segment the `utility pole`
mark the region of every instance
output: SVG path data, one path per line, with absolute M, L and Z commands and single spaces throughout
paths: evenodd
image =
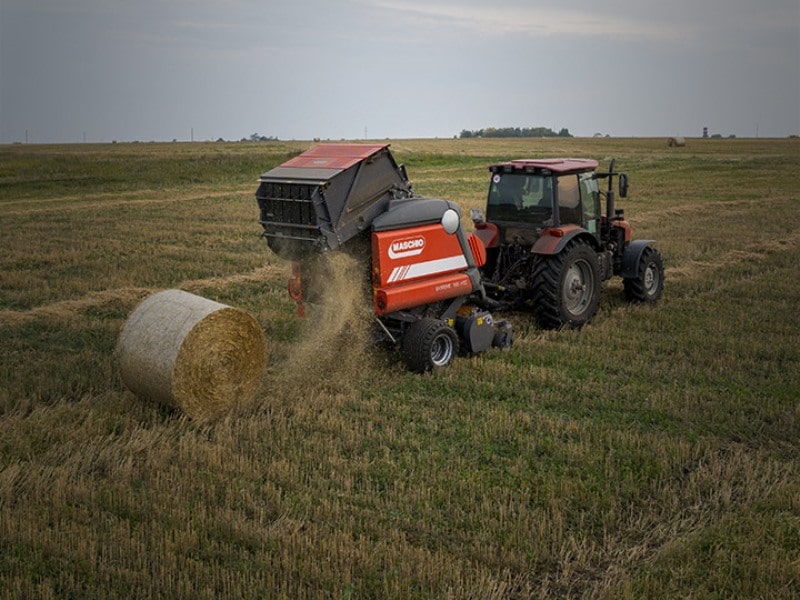
M 192 126 L 191 131 L 191 141 L 194 142 L 194 131 Z

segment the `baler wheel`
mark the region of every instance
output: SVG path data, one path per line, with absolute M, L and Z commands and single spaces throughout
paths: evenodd
M 410 326 L 402 339 L 402 351 L 404 362 L 411 371 L 422 373 L 436 369 L 443 368 L 450 364 L 458 353 L 459 343 L 457 333 L 446 322 L 431 318 L 424 318 Z
M 637 273 L 635 277 L 623 279 L 625 297 L 628 301 L 636 303 L 656 303 L 662 295 L 664 284 L 664 270 L 661 255 L 657 249 L 647 246 L 642 253 L 637 266 Z

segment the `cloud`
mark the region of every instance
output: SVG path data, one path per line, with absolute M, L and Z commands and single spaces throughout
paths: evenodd
M 774 37 L 800 39 L 798 24 L 800 5 L 796 0 L 705 0 L 699 3 L 694 0 L 673 0 L 668 3 L 643 3 L 633 0 L 607 0 L 599 7 L 596 0 L 572 0 L 568 6 L 534 0 L 506 0 L 500 6 L 475 0 L 351 0 L 356 4 L 389 14 L 389 18 L 403 23 L 410 32 L 421 29 L 438 34 L 460 34 L 467 33 L 484 37 L 523 36 L 529 35 L 613 39 L 617 41 L 644 41 L 650 43 L 689 43 L 698 47 L 713 43 L 730 46 L 732 38 L 737 45 L 744 35 L 750 40 Z
M 501 36 L 521 34 L 587 36 L 676 39 L 683 35 L 684 29 L 672 24 L 661 21 L 620 16 L 609 11 L 599 11 L 595 8 L 576 9 L 554 8 L 524 5 L 503 7 L 446 2 L 423 2 L 402 0 L 358 0 L 362 5 L 393 12 L 393 18 L 406 20 L 410 27 L 424 26 L 439 31 L 463 30 L 484 36 Z

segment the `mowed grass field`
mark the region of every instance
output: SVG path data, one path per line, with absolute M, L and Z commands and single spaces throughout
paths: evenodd
M 668 279 L 663 300 L 657 307 L 627 305 L 619 282 L 605 283 L 599 314 L 581 331 L 544 332 L 525 314 L 508 315 L 517 333 L 513 349 L 460 358 L 445 371 L 422 376 L 407 373 L 394 353 L 361 346 L 356 307 L 311 307 L 309 320 L 301 322 L 284 290 L 289 268 L 260 241 L 255 193 L 258 175 L 310 146 L 306 142 L 0 146 L 0 598 L 538 598 L 798 598 L 800 582 L 800 140 L 688 140 L 685 148 L 667 148 L 665 139 L 393 140 L 392 151 L 407 166 L 417 194 L 457 200 L 465 212 L 484 203 L 489 164 L 500 159 L 555 156 L 614 158 L 631 180 L 630 198 L 620 202 L 638 238 L 658 239 Z M 216 422 L 202 424 L 133 396 L 121 383 L 112 354 L 125 317 L 147 294 L 176 287 L 248 310 L 263 325 L 270 347 L 270 366 L 257 399 Z

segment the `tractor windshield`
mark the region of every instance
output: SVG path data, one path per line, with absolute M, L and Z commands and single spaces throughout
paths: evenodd
M 523 222 L 542 225 L 552 224 L 553 186 L 552 177 L 548 175 L 521 173 L 496 173 L 492 176 L 487 203 L 487 219 L 491 221 L 502 221 Z

